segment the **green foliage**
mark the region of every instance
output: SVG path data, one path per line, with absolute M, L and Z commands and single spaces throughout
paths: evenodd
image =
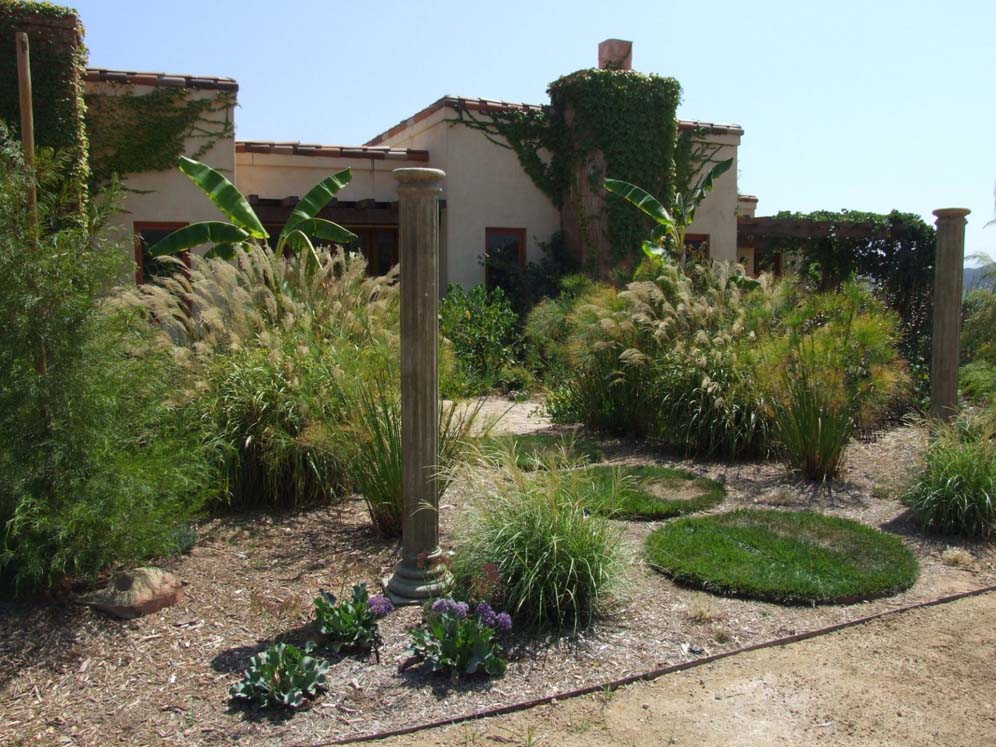
M 645 186 L 670 206 L 675 196 L 677 125 L 675 114 L 680 97 L 680 85 L 673 79 L 629 71 L 589 69 L 564 76 L 548 86 L 551 106 L 508 110 L 499 107 L 482 111 L 480 117 L 465 109 L 458 111 L 459 121 L 482 132 L 496 144 L 513 149 L 527 174 L 558 208 L 568 203 L 579 212 L 578 224 L 592 231 L 592 217 L 581 213 L 581 206 L 569 197 L 582 186 L 576 182 L 597 153 L 606 171 L 595 175 L 592 183 L 600 185 L 607 173 Z M 607 205 L 609 234 L 616 258 L 628 257 L 647 231 L 642 218 L 620 203 Z
M 39 241 L 35 249 L 24 211 L 27 185 L 34 176 L 25 170 L 17 147 L 0 127 L 0 277 L 0 474 L 0 525 L 3 534 L 2 573 L 23 592 L 56 583 L 66 576 L 93 576 L 108 567 L 177 551 L 176 530 L 193 517 L 216 488 L 210 463 L 211 439 L 197 420 L 185 418 L 174 397 L 180 368 L 137 315 L 107 302 L 108 293 L 125 268 L 126 251 L 101 239 L 98 225 L 65 224 L 63 199 L 75 199 L 62 188 L 75 176 L 58 169 L 67 161 L 39 152 Z
M 561 279 L 559 293 L 540 301 L 529 311 L 523 326 L 525 349 L 524 357 L 526 364 L 552 382 L 559 380 L 571 369 L 573 355 L 570 344 L 573 330 L 572 316 L 575 309 L 586 302 L 596 289 L 594 284 L 586 275 L 569 275 Z
M 991 412 L 980 415 L 964 415 L 951 424 L 938 426 L 931 438 L 924 465 L 915 477 L 912 485 L 903 497 L 918 524 L 928 530 L 977 538 L 990 537 L 996 527 L 996 434 Z
M 236 103 L 235 93 L 219 91 L 209 98 L 194 98 L 188 88 L 156 88 L 146 94 L 136 95 L 132 84 L 104 84 L 112 87 L 110 92 L 90 92 L 85 95 L 86 113 L 86 130 L 89 138 L 91 180 L 97 184 L 107 183 L 113 176 L 173 169 L 189 141 L 197 142 L 198 146 L 192 157 L 199 160 L 221 140 L 234 134 L 234 124 L 229 113 Z
M 212 202 L 230 221 L 231 225 L 216 222 L 196 223 L 177 230 L 164 238 L 149 250 L 153 256 L 173 255 L 206 243 L 214 244 L 210 254 L 230 259 L 238 248 L 248 248 L 270 237 L 247 200 L 230 181 L 219 172 L 207 165 L 185 156 L 180 156 L 179 168 Z M 282 256 L 286 247 L 296 252 L 305 250 L 309 260 L 319 264 L 321 260 L 311 239 L 319 239 L 338 244 L 348 243 L 357 237 L 336 223 L 315 217 L 351 179 L 351 170 L 344 169 L 323 179 L 295 207 L 279 235 L 274 252 L 278 256 Z
M 603 517 L 589 514 L 586 505 L 589 495 L 588 483 L 578 471 L 550 469 L 525 473 L 509 463 L 498 471 L 489 497 L 472 511 L 454 562 L 454 574 L 459 584 L 469 588 L 486 567 L 494 567 L 502 582 L 492 588 L 490 602 L 510 612 L 514 618 L 539 629 L 576 629 L 590 623 L 606 602 L 621 573 L 620 533 Z
M 376 532 L 383 537 L 401 537 L 403 516 L 402 475 L 402 427 L 400 385 L 395 369 L 391 367 L 387 375 L 370 378 L 357 378 L 344 387 L 344 421 L 335 438 L 338 450 L 344 457 L 350 479 L 362 494 Z M 453 475 L 451 469 L 465 454 L 477 431 L 482 428 L 486 437 L 488 424 L 478 422 L 481 403 L 474 405 L 444 405 L 439 409 L 438 482 L 440 493 L 444 491 Z
M 654 531 L 647 537 L 646 550 L 650 564 L 678 581 L 717 593 L 790 604 L 820 604 L 849 603 L 895 594 L 912 586 L 918 575 L 918 564 L 913 554 L 899 538 L 852 520 L 805 511 L 740 510 L 728 513 L 675 520 Z
M 962 366 L 959 372 L 959 386 L 962 396 L 971 401 L 983 403 L 993 401 L 996 396 L 996 365 L 986 360 L 975 360 Z
M 989 288 L 981 288 L 970 292 L 963 302 L 963 320 L 960 343 L 961 357 L 963 364 L 981 360 L 996 366 L 996 291 Z
M 547 404 L 556 422 L 580 420 L 592 428 L 650 439 L 690 454 L 736 456 L 765 453 L 769 438 L 765 394 L 754 382 L 752 361 L 759 336 L 764 335 L 791 299 L 791 287 L 773 285 L 768 278 L 759 284 L 744 278 L 742 268 L 720 264 L 694 265 L 684 269 L 668 261 L 654 264 L 655 280 L 635 281 L 620 293 L 606 288 L 575 310 L 570 321 L 574 364 L 562 387 L 551 394 Z
M 598 465 L 585 468 L 582 475 L 590 484 L 590 497 L 586 504 L 592 511 L 617 519 L 661 520 L 708 509 L 720 503 L 726 496 L 726 489 L 718 482 L 681 470 L 649 465 L 623 466 Z
M 469 614 L 468 606 L 464 603 L 439 599 L 425 615 L 423 627 L 411 630 L 410 653 L 422 660 L 430 671 L 450 674 L 454 681 L 462 675 L 472 675 L 482 672 L 493 677 L 501 677 L 508 667 L 500 644 L 496 639 L 496 627 L 494 623 L 489 624 L 484 614 Z
M 900 353 L 912 364 L 929 366 L 931 350 L 933 269 L 936 242 L 935 229 L 915 214 L 893 211 L 887 215 L 848 210 L 838 212 L 821 211 L 805 214 L 781 212 L 775 217 L 809 219 L 833 226 L 845 227 L 849 223 L 869 223 L 873 229 L 871 238 L 848 238 L 840 231 L 831 231 L 830 237 L 809 239 L 773 239 L 768 242 L 769 249 L 801 254 L 800 273 L 804 276 L 817 276 L 820 291 L 828 291 L 856 277 L 870 280 L 882 301 L 899 315 L 901 322 Z
M 467 379 L 474 384 L 477 391 L 482 392 L 495 388 L 500 381 L 503 369 L 513 365 L 515 358 L 517 316 L 501 288 L 488 289 L 483 285 L 476 285 L 468 292 L 458 285 L 451 284 L 440 308 L 440 330 L 453 346 L 458 365 Z
M 35 141 L 37 146 L 57 150 L 65 154 L 66 160 L 62 186 L 71 196 L 71 204 L 81 224 L 87 211 L 88 145 L 83 97 L 87 50 L 83 42 L 83 27 L 74 9 L 45 2 L 28 2 L 21 0 L 0 0 L 0 88 L 0 122 L 4 122 L 17 134 L 20 127 L 20 109 L 15 47 L 15 31 L 25 31 L 29 35 Z
M 173 357 L 183 365 L 188 383 L 181 394 L 184 405 L 225 443 L 216 454 L 228 479 L 230 499 L 237 506 L 295 506 L 328 499 L 339 486 L 348 485 L 347 458 L 334 436 L 348 421 L 345 393 L 353 381 L 374 380 L 398 354 L 398 294 L 394 276 L 367 278 L 363 258 L 324 250 L 313 256 L 276 257 L 266 246 L 249 251 L 237 249 L 232 260 L 191 258 L 190 270 L 131 289 L 121 302 L 153 316 L 172 348 Z
M 305 700 L 316 697 L 320 691 L 327 687 L 329 664 L 312 656 L 314 644 L 310 642 L 302 650 L 292 644 L 278 643 L 252 657 L 241 681 L 232 685 L 229 691 L 231 698 L 251 701 L 263 707 L 280 707 L 295 709 L 304 705 Z
M 484 442 L 483 449 L 488 457 L 500 463 L 510 461 L 522 470 L 545 469 L 549 467 L 562 468 L 600 461 L 604 455 L 600 447 L 592 441 L 578 438 L 571 434 L 556 434 L 534 433 L 522 435 L 506 434 L 492 437 Z
M 327 639 L 332 649 L 337 652 L 344 650 L 359 650 L 364 651 L 378 648 L 380 642 L 378 620 L 379 616 L 370 604 L 371 600 L 365 582 L 354 585 L 351 598 L 336 602 L 336 597 L 331 593 L 323 592 L 314 601 L 316 627 Z
M 506 253 L 488 254 L 482 261 L 495 285 L 501 287 L 521 323 L 532 309 L 544 299 L 557 298 L 562 292 L 561 282 L 568 274 L 577 271 L 576 262 L 566 247 L 562 232 L 556 231 L 548 242 L 539 242 L 543 254 L 539 262 L 529 261 L 524 267 L 519 264 L 518 257 Z

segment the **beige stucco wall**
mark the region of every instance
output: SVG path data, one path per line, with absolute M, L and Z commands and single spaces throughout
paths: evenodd
M 123 206 L 125 212 L 115 215 L 109 224 L 130 235 L 136 222 L 193 222 L 222 219 L 217 210 L 206 196 L 199 190 L 177 169 L 129 175 L 122 180 L 126 189 Z M 229 179 L 233 179 L 235 167 L 234 135 L 217 140 L 210 150 L 199 159 L 224 173 Z M 87 90 L 114 95 L 143 95 L 155 90 L 152 86 L 132 85 L 122 86 L 103 83 L 87 83 Z M 190 97 L 194 99 L 214 98 L 222 94 L 212 90 L 190 90 Z M 203 141 L 189 139 L 185 148 L 185 154 L 191 156 L 202 146 Z M 227 113 L 223 111 L 212 114 L 210 119 L 223 122 Z M 234 121 L 234 108 L 227 110 L 228 121 Z M 132 250 L 126 239 L 125 244 Z
M 348 167 L 352 175 L 351 182 L 337 195 L 337 199 L 353 201 L 368 199 L 389 202 L 397 201 L 396 181 L 392 174 L 393 169 L 409 166 L 425 166 L 425 162 L 410 162 L 403 160 L 356 158 L 335 158 L 331 157 L 249 152 L 235 154 L 236 184 L 243 195 L 255 194 L 262 198 L 282 198 L 290 196 L 302 196 L 324 178 Z
M 514 152 L 490 142 L 481 132 L 449 122 L 457 115 L 450 109 L 444 108 L 381 144 L 394 147 L 425 149 L 430 152 L 430 166 L 447 172 L 443 196 L 448 200 L 444 223 L 446 280 L 468 286 L 484 282 L 484 268 L 481 262 L 485 247 L 485 230 L 489 227 L 526 229 L 527 261 L 538 261 L 542 256 L 541 242 L 547 242 L 560 227 L 560 212 L 523 170 Z
M 734 158 L 733 166 L 715 182 L 713 190 L 697 209 L 695 219 L 688 229 L 689 234 L 707 234 L 710 238 L 710 256 L 717 259 L 732 261 L 737 261 L 737 233 L 736 218 L 738 206 L 737 177 L 738 162 L 737 151 L 741 136 L 733 134 L 708 134 L 703 138 L 706 142 L 721 145 L 720 150 L 712 157 L 717 161 Z

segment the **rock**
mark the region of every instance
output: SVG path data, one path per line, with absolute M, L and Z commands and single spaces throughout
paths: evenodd
M 101 590 L 89 593 L 79 598 L 79 602 L 124 619 L 131 619 L 151 613 L 180 602 L 183 598 L 182 583 L 172 574 L 154 567 L 144 567 L 115 573 L 107 587 Z

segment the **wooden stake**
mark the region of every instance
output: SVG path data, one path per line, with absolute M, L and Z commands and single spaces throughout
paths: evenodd
M 29 227 L 33 243 L 36 249 L 38 238 L 37 192 L 34 174 L 35 156 L 34 132 L 29 43 L 28 36 L 25 32 L 16 32 L 16 46 L 21 126 L 21 134 L 25 163 L 32 172 L 32 177 L 28 192 L 28 200 L 27 204 Z

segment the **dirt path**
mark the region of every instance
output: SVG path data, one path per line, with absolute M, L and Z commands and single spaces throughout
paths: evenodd
M 610 693 L 580 698 L 497 718 L 440 729 L 378 743 L 384 747 L 468 744 L 561 747 L 688 745 L 698 747 L 737 745 L 930 745 L 975 747 L 996 742 L 996 592 L 943 605 L 896 615 L 826 636 L 790 645 L 751 652 Z

